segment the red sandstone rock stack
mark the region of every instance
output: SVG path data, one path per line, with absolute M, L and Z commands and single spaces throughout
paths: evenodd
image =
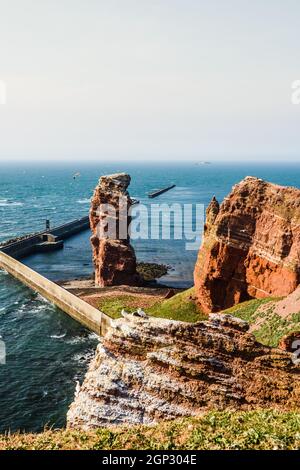
M 207 209 L 206 223 L 203 241 L 199 253 L 194 275 L 196 294 L 198 305 L 206 313 L 222 310 L 250 298 L 261 298 L 271 296 L 286 296 L 295 290 L 299 283 L 300 275 L 300 189 L 275 185 L 253 177 L 246 177 L 243 181 L 233 187 L 232 192 L 224 200 L 220 207 L 215 197 Z
M 123 173 L 101 176 L 93 195 L 90 212 L 90 223 L 93 234 L 91 240 L 93 251 L 93 258 L 95 269 L 95 284 L 102 287 L 117 285 L 137 285 L 140 280 L 139 276 L 136 271 L 136 259 L 134 250 L 130 244 L 128 232 L 128 226 L 130 223 L 130 217 L 128 217 L 128 212 L 132 204 L 132 201 L 127 190 L 131 180 L 130 175 Z M 104 221 L 109 223 L 115 223 L 116 232 L 109 235 L 103 233 L 102 225 Z M 114 208 L 114 212 L 107 211 L 108 207 Z

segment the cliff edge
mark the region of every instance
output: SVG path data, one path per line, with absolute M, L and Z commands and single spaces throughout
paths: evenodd
M 88 429 L 125 423 L 130 424 L 152 424 L 164 419 L 199 415 L 206 410 L 272 408 L 280 410 L 290 410 L 297 406 L 300 390 L 300 366 L 294 364 L 292 353 L 260 345 L 248 330 L 248 324 L 244 321 L 225 314 L 211 314 L 208 321 L 200 322 L 194 324 L 148 317 L 144 314 L 136 315 L 123 313 L 123 318 L 114 321 L 106 336 L 102 338 L 84 381 L 68 412 L 67 419 L 68 427 Z

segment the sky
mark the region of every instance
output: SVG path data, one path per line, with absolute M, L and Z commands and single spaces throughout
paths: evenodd
M 300 106 L 291 103 L 292 83 L 300 78 L 299 46 L 300 14 L 299 0 L 107 0 L 0 0 L 0 93 L 5 89 L 5 104 L 0 100 L 0 160 L 42 160 L 46 161 L 81 160 L 128 161 L 247 160 L 271 161 L 300 160 Z

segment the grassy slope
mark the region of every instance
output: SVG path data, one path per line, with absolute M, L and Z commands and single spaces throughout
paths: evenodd
M 222 312 L 244 319 L 254 326 L 253 333 L 259 342 L 266 345 L 276 347 L 283 336 L 293 331 L 299 331 L 300 325 L 300 313 L 296 312 L 292 314 L 286 319 L 282 318 L 274 312 L 274 307 L 279 298 L 267 298 L 265 299 L 256 299 L 244 302 L 228 309 Z M 194 287 L 176 295 L 169 299 L 157 302 L 152 306 L 144 309 L 149 315 L 164 318 L 182 321 L 193 322 L 207 319 L 207 316 L 202 314 L 197 308 L 194 302 Z M 138 299 L 129 295 L 117 295 L 111 298 L 105 298 L 99 304 L 99 308 L 113 318 L 118 318 L 123 307 L 127 312 L 133 312 L 139 305 Z M 258 310 L 260 306 L 265 306 L 263 310 L 259 312 Z
M 180 293 L 169 299 L 157 302 L 156 304 L 151 307 L 143 309 L 152 316 L 176 320 L 192 322 L 198 321 L 205 318 L 197 309 L 193 299 L 194 289 L 192 288 Z M 138 303 L 137 298 L 129 295 L 117 295 L 110 298 L 106 298 L 99 302 L 98 307 L 105 313 L 114 318 L 120 317 L 120 313 L 123 307 L 129 313 L 137 309 Z
M 281 299 L 267 298 L 268 299 L 251 300 L 237 305 L 224 311 L 223 313 L 229 313 L 234 316 L 244 319 L 254 326 L 253 333 L 260 343 L 270 346 L 277 347 L 280 340 L 283 336 L 293 331 L 299 331 L 300 325 L 300 313 L 293 313 L 288 318 L 284 319 L 274 312 L 274 309 L 276 302 Z M 264 304 L 266 306 L 260 311 L 257 309 Z
M 266 345 L 276 347 L 283 336 L 293 331 L 299 331 L 300 325 L 300 312 L 295 312 L 285 319 L 274 312 L 274 307 L 276 303 L 281 298 L 267 298 L 263 299 L 256 299 L 244 302 L 228 309 L 222 312 L 244 319 L 254 326 L 253 333 L 259 342 Z M 176 295 L 169 299 L 157 302 L 153 306 L 143 309 L 150 315 L 158 317 L 182 321 L 193 322 L 207 319 L 207 316 L 202 314 L 197 308 L 194 301 L 194 287 Z M 139 305 L 139 301 L 135 298 L 129 295 L 117 295 L 113 297 L 104 299 L 99 304 L 99 308 L 113 318 L 118 318 L 123 307 L 128 312 L 134 311 Z M 263 310 L 259 312 L 258 310 L 260 306 L 265 306 Z
M 250 412 L 209 412 L 198 418 L 188 418 L 176 421 L 162 422 L 155 426 L 142 426 L 110 428 L 111 429 L 101 428 L 97 430 L 87 432 L 76 430 L 70 430 L 46 431 L 40 434 L 14 434 L 0 436 L 0 450 L 50 450 L 75 449 L 86 450 L 90 449 L 99 450 L 133 449 L 148 450 L 168 450 L 177 449 L 184 450 L 259 449 L 300 449 L 300 412 L 281 413 L 273 411 L 252 411 Z
M 98 302 L 98 306 L 100 310 L 108 315 L 112 318 L 116 319 L 121 317 L 121 312 L 124 308 L 129 314 L 136 310 L 137 306 L 136 305 L 136 297 L 130 295 L 120 294 L 119 295 L 115 295 L 111 297 L 104 298 Z
M 174 296 L 169 299 L 163 301 L 146 310 L 150 315 L 157 317 L 161 317 L 174 320 L 184 321 L 191 322 L 195 322 L 203 319 L 207 319 L 207 316 L 203 315 L 197 308 L 193 299 L 194 295 L 194 288 L 191 288 Z

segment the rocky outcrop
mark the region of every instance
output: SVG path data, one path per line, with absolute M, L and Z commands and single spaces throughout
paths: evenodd
M 99 287 L 118 285 L 138 285 L 141 280 L 136 270 L 136 259 L 134 250 L 130 243 L 128 229 L 131 220 L 128 213 L 132 204 L 132 201 L 127 190 L 131 180 L 130 176 L 124 173 L 120 173 L 101 177 L 98 185 L 95 190 L 91 203 L 90 216 L 90 225 L 93 233 L 91 240 L 93 251 L 93 258 L 95 269 L 95 282 Z
M 124 423 L 133 424 L 139 423 L 150 424 L 160 420 L 186 416 L 195 416 L 208 409 L 229 409 L 247 410 L 257 408 L 271 408 L 288 410 L 298 405 L 300 389 L 300 366 L 294 365 L 292 353 L 261 346 L 248 331 L 248 324 L 229 315 L 211 314 L 209 320 L 192 324 L 148 317 L 140 311 L 139 316 L 123 313 L 123 318 L 114 321 L 112 327 L 101 341 L 81 388 L 76 394 L 75 400 L 69 410 L 67 418 L 68 426 L 72 428 L 94 428 L 107 425 Z
M 293 292 L 299 283 L 300 275 L 300 190 L 294 188 L 275 185 L 253 177 L 246 177 L 243 181 L 233 187 L 232 192 L 224 200 L 220 207 L 215 197 L 207 209 L 206 220 L 203 241 L 199 253 L 194 275 L 197 302 L 202 311 L 206 313 L 219 311 L 251 298 L 261 298 L 271 296 L 284 296 Z

